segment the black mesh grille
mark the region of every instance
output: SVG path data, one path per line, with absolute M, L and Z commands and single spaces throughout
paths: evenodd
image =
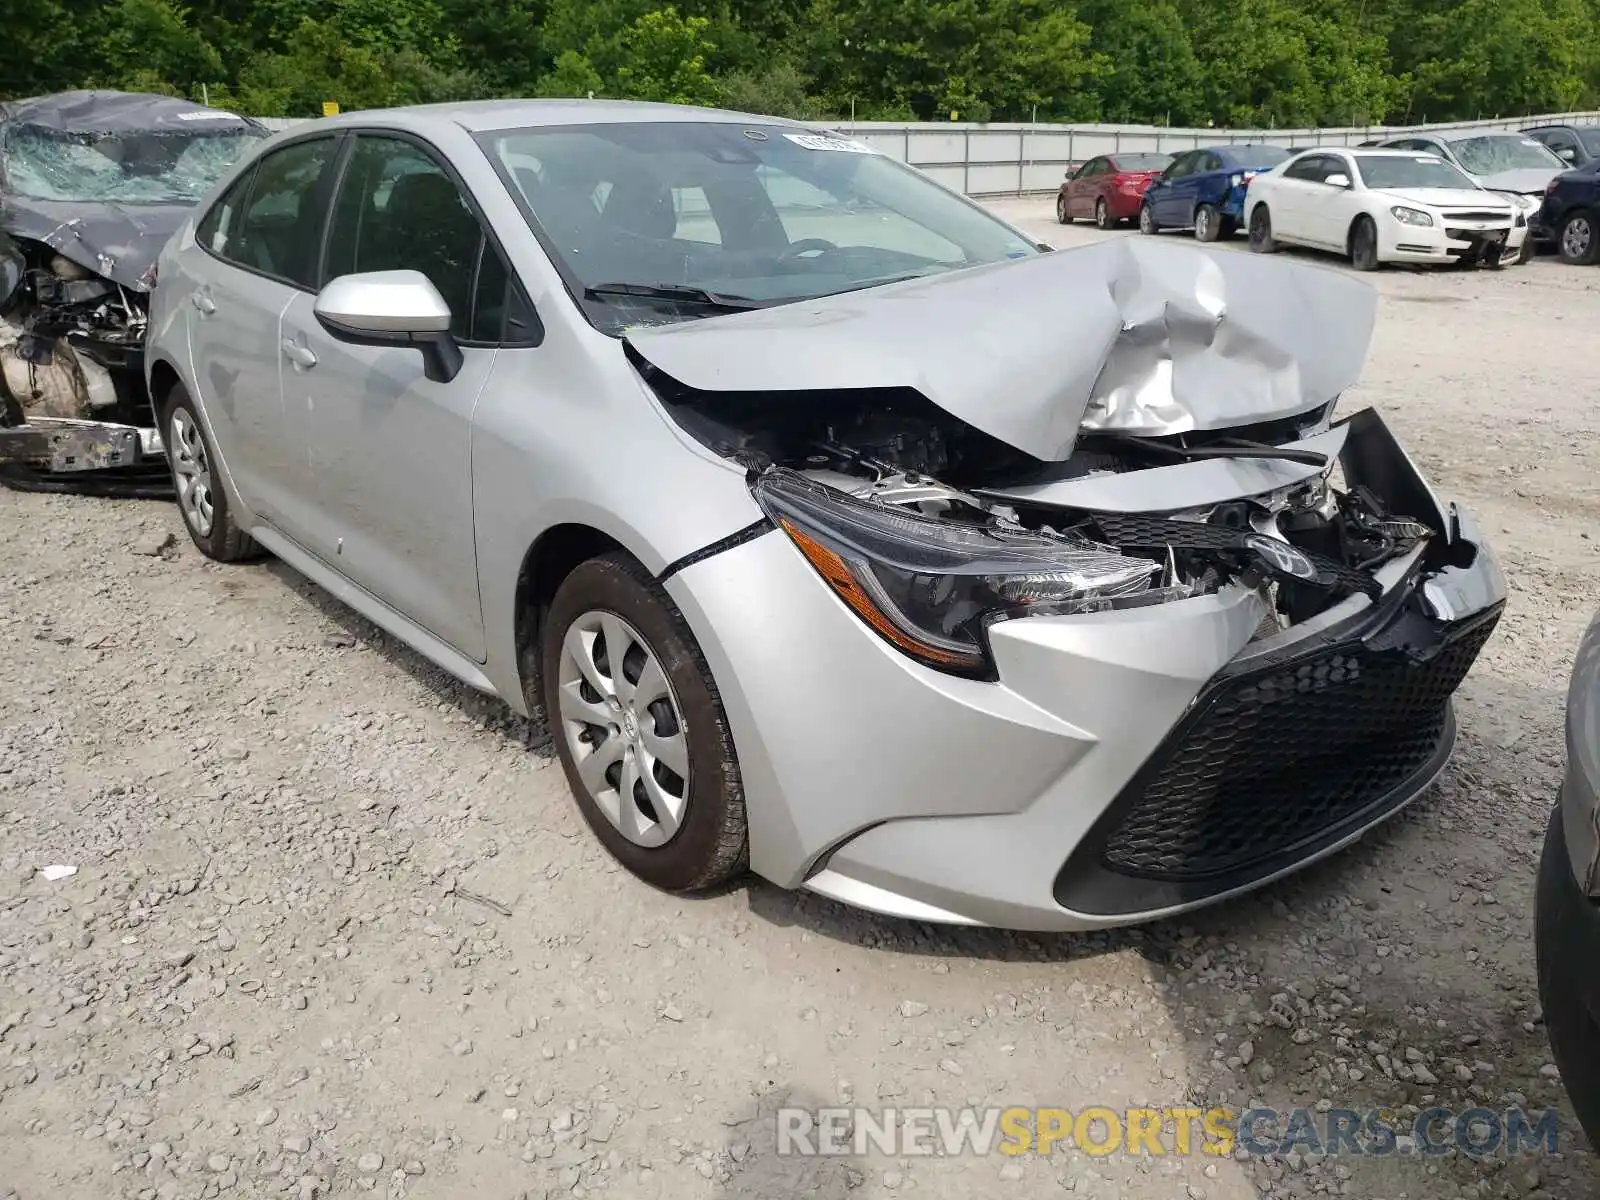
M 1448 699 L 1463 679 L 1498 620 L 1498 610 L 1439 648 L 1421 663 L 1400 649 L 1376 649 L 1360 642 L 1342 643 L 1309 657 L 1224 680 L 1203 696 L 1159 753 L 1110 809 L 1125 812 L 1103 844 L 1102 866 L 1121 874 L 1161 880 L 1194 880 L 1246 870 L 1254 864 L 1317 841 L 1384 801 L 1434 757 L 1446 728 Z

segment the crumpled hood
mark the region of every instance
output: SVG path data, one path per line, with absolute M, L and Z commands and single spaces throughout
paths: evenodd
M 1549 180 L 1560 174 L 1566 169 L 1564 165 L 1558 166 L 1553 165 L 1548 168 L 1521 168 L 1474 176 L 1477 181 L 1490 190 L 1513 192 L 1524 194 L 1541 193 Z
M 41 242 L 85 268 L 140 293 L 150 289 L 147 275 L 170 236 L 179 228 L 191 210 L 191 205 L 123 205 L 100 202 L 58 202 L 7 196 L 0 203 L 0 229 L 16 237 Z
M 1374 330 L 1376 292 L 1366 283 L 1326 268 L 1235 252 L 1214 252 L 1150 238 L 1128 238 L 752 312 L 629 331 L 625 339 L 637 354 L 683 386 L 703 392 L 794 394 L 885 388 L 912 388 L 958 419 L 1036 458 L 1055 462 L 1069 457 L 1081 429 L 1155 435 L 1223 428 L 1290 416 L 1322 406 L 1356 381 Z

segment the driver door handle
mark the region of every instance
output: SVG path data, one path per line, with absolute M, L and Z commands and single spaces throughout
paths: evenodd
M 289 338 L 284 338 L 281 342 L 281 349 L 284 356 L 297 366 L 308 369 L 315 366 L 318 360 L 314 352 L 308 347 L 300 344 Z
M 202 290 L 191 293 L 191 303 L 202 315 L 210 315 L 216 313 L 216 304 L 207 291 Z

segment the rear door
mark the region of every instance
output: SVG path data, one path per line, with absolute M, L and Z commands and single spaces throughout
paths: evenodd
M 293 535 L 304 529 L 310 516 L 310 473 L 303 453 L 284 413 L 280 387 L 280 316 L 295 296 L 309 294 L 338 141 L 336 134 L 294 141 L 265 155 L 253 170 L 228 190 L 202 219 L 196 231 L 197 248 L 186 256 L 184 268 L 192 287 L 188 320 L 193 378 L 220 457 L 247 508 Z
M 485 650 L 475 549 L 472 492 L 472 417 L 478 398 L 490 377 L 514 309 L 522 314 L 524 334 L 533 315 L 465 189 L 437 151 L 421 140 L 398 133 L 363 130 L 355 137 L 332 207 L 322 279 L 382 270 L 416 270 L 428 277 L 452 309 L 452 332 L 462 350 L 462 370 L 447 383 L 427 379 L 422 354 L 413 348 L 355 345 L 335 338 L 319 325 L 310 293 L 292 298 L 283 321 L 285 407 L 307 427 L 304 449 L 312 465 L 318 519 L 306 546 L 365 590 L 466 656 L 482 662 Z

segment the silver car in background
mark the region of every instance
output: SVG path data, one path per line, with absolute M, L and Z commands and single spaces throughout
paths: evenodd
M 1340 848 L 1420 794 L 1444 766 L 1456 734 L 1449 700 L 1499 618 L 1506 585 L 1468 513 L 1436 497 L 1374 411 L 1332 412 L 1364 362 L 1376 305 L 1365 283 L 1295 264 L 1136 239 L 1056 253 L 870 147 L 812 127 L 732 113 L 620 102 L 489 102 L 353 114 L 280 133 L 222 183 L 162 256 L 149 361 L 184 520 L 201 551 L 225 562 L 268 549 L 443 668 L 522 713 L 544 712 L 581 813 L 611 853 L 642 879 L 669 890 L 702 890 L 743 872 L 905 918 L 1050 930 L 1107 926 L 1159 916 L 1242 892 Z
M 1454 164 L 1484 188 L 1505 194 L 1519 206 L 1523 219 L 1532 226 L 1533 240 L 1548 241 L 1554 233 L 1535 224 L 1549 182 L 1569 167 L 1552 149 L 1525 133 L 1468 129 L 1432 129 L 1376 142 L 1379 147 L 1433 153 Z M 1523 258 L 1532 257 L 1531 239 Z

